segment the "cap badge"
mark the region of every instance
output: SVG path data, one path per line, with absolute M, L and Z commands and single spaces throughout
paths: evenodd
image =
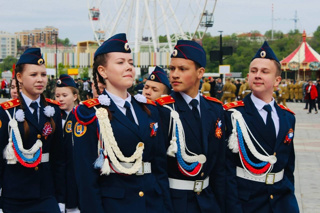
M 128 51 L 130 50 L 130 47 L 128 43 L 125 43 L 124 48 L 127 52 Z
M 172 54 L 174 57 L 178 55 L 178 52 L 175 48 Z
M 40 58 L 37 63 L 40 65 L 42 65 L 44 62 L 45 61 L 41 58 Z
M 260 56 L 263 58 L 267 57 L 266 56 L 266 52 L 265 51 L 261 51 Z
M 59 85 L 62 83 L 60 79 L 58 79 L 57 82 L 58 86 Z
M 150 77 L 151 80 L 154 80 L 155 79 L 155 75 L 153 73 Z

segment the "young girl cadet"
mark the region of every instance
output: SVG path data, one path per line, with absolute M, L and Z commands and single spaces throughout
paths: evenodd
M 16 65 L 17 92 L 22 84 L 21 93 L 18 93 L 18 99 L 14 99 L 1 104 L 0 115 L 0 133 L 1 137 L 0 148 L 0 186 L 2 190 L 2 208 L 3 212 L 14 213 L 32 213 L 36 212 L 53 213 L 60 212 L 58 201 L 63 207 L 64 199 L 64 167 L 60 110 L 57 102 L 49 99 L 45 99 L 42 94 L 47 84 L 47 77 L 45 65 L 39 48 L 28 48 L 21 56 Z
M 72 124 L 71 117 L 74 115 L 71 112 L 74 107 L 78 105 L 80 100 L 79 97 L 79 92 L 73 78 L 66 74 L 62 74 L 57 81 L 55 91 L 55 100 L 59 101 L 60 105 L 62 120 L 62 125 L 64 145 L 66 146 L 66 207 L 66 213 L 79 213 L 78 193 L 75 179 L 73 161 L 73 155 L 72 132 L 72 127 L 71 129 Z
M 129 212 L 136 213 L 171 212 L 171 203 L 169 195 L 168 177 L 166 171 L 166 162 L 165 149 L 162 137 L 161 129 L 158 128 L 159 116 L 154 102 L 148 101 L 142 95 L 133 97 L 126 90 L 132 86 L 135 77 L 135 73 L 131 51 L 127 42 L 125 34 L 117 34 L 106 41 L 98 48 L 94 57 L 93 78 L 97 86 L 97 80 L 106 82 L 106 90 L 96 99 L 89 100 L 75 108 L 75 119 L 73 123 L 74 137 L 74 154 L 76 179 L 79 189 L 81 212 L 100 213 L 108 212 L 117 213 Z

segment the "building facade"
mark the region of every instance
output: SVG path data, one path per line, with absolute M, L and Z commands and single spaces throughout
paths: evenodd
M 11 56 L 16 57 L 17 55 L 17 39 L 16 35 L 1 31 L 0 32 L 0 60 L 2 60 L 8 56 Z
M 55 44 L 58 37 L 59 32 L 58 28 L 56 28 L 51 26 L 47 26 L 44 28 L 36 28 L 33 30 L 25 30 L 21 32 L 16 32 L 17 37 L 20 42 L 22 47 L 29 46 L 29 47 L 36 46 L 40 46 L 46 44 Z

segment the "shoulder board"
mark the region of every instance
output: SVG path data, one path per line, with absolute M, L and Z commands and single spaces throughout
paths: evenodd
M 100 105 L 100 103 L 98 99 L 99 98 L 93 98 L 95 99 L 90 99 L 82 102 L 83 104 L 89 108 L 91 108 L 95 106 Z
M 294 115 L 296 114 L 288 108 L 283 105 L 279 105 L 280 108 L 289 112 L 293 114 Z
M 222 104 L 223 104 L 219 99 L 207 96 L 203 95 L 204 98 L 208 100 Z
M 156 106 L 156 103 L 154 101 L 147 99 L 147 100 L 146 104 L 150 104 Z
M 10 100 L 6 102 L 1 103 L 0 106 L 5 110 L 15 107 L 20 105 L 20 100 L 18 99 L 12 99 L 14 100 Z
M 58 101 L 47 98 L 45 100 L 49 103 L 54 104 L 60 106 L 60 103 Z
M 225 110 L 229 110 L 229 109 L 238 107 L 243 106 L 244 106 L 244 102 L 242 101 L 237 101 L 229 103 L 223 105 L 223 107 Z
M 174 103 L 176 101 L 169 95 L 167 96 L 161 97 L 155 100 L 158 104 L 162 106 L 168 104 Z

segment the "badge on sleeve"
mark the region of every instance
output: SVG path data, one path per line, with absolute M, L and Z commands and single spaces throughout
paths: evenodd
M 42 131 L 42 135 L 46 138 L 45 139 L 47 139 L 47 137 L 51 134 L 53 129 L 50 122 L 46 122 L 44 125 L 44 127 Z
M 65 123 L 65 132 L 67 133 L 71 133 L 72 131 L 72 121 L 68 120 L 70 121 L 67 121 L 66 125 Z
M 76 137 L 80 137 L 84 135 L 86 133 L 87 127 L 88 126 L 85 126 L 77 122 L 76 123 L 74 129 L 74 133 Z
M 284 143 L 286 144 L 290 144 L 292 141 L 294 134 L 293 130 L 291 127 L 285 138 Z
M 157 131 L 158 127 L 158 123 L 152 123 L 150 124 L 151 132 L 150 137 L 156 136 Z
M 0 129 L 2 126 L 2 121 L 0 119 Z
M 221 130 L 222 124 L 222 122 L 219 118 L 216 123 L 216 125 L 215 134 L 216 138 L 221 139 L 222 135 L 222 128 Z

